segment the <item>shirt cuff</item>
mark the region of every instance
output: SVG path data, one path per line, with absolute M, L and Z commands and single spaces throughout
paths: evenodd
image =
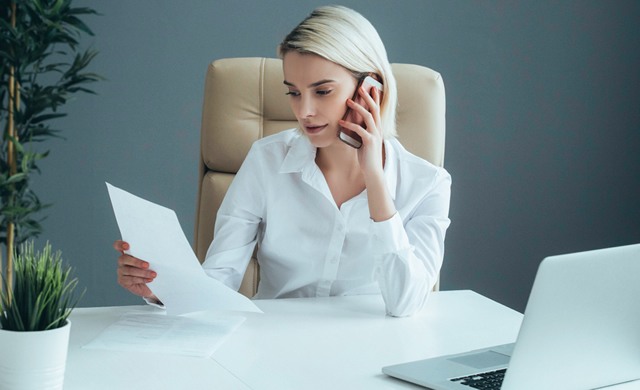
M 163 309 L 165 309 L 165 306 L 161 302 L 151 298 L 143 297 L 143 299 L 147 304 Z
M 394 253 L 407 248 L 411 246 L 407 235 L 403 225 L 403 221 L 397 211 L 389 220 L 378 222 L 371 220 L 370 231 L 372 238 L 372 250 L 374 254 L 383 254 Z

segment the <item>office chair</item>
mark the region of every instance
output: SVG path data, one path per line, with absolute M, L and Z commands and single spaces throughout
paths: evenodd
M 198 192 L 194 236 L 194 250 L 200 262 L 204 262 L 206 253 L 212 240 L 217 211 L 231 182 L 249 151 L 253 142 L 263 137 L 296 127 L 297 122 L 285 93 L 289 91 L 283 83 L 282 61 L 278 59 L 262 58 L 233 58 L 214 61 L 209 65 L 206 77 L 202 117 Z M 397 127 L 398 139 L 408 151 L 438 166 L 443 166 L 445 143 L 445 90 L 440 74 L 426 67 L 406 64 L 391 64 L 397 83 L 398 94 Z M 239 292 L 250 298 L 256 294 L 259 282 L 259 268 L 255 250 L 243 279 Z M 439 279 L 433 290 L 439 291 Z

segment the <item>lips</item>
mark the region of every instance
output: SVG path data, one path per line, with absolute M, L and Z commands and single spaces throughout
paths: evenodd
M 324 129 L 325 129 L 327 125 L 320 126 L 316 126 L 308 125 L 304 127 L 309 134 L 314 134 L 318 133 Z

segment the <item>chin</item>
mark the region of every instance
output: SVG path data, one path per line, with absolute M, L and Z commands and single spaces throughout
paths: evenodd
M 317 134 L 309 134 L 303 130 L 305 135 L 310 141 L 313 146 L 317 148 L 322 148 L 327 147 L 332 145 L 336 142 L 341 142 L 337 136 L 337 130 L 328 128 Z
M 324 148 L 329 146 L 333 144 L 331 141 L 325 140 L 315 140 L 310 138 L 311 143 L 314 147 L 319 148 Z

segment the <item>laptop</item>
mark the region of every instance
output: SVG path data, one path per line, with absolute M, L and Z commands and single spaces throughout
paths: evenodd
M 539 267 L 516 342 L 463 353 L 390 366 L 381 369 L 384 374 L 436 390 L 462 390 L 485 389 L 518 390 L 582 390 L 599 388 L 640 379 L 640 244 L 548 257 L 543 260 Z

